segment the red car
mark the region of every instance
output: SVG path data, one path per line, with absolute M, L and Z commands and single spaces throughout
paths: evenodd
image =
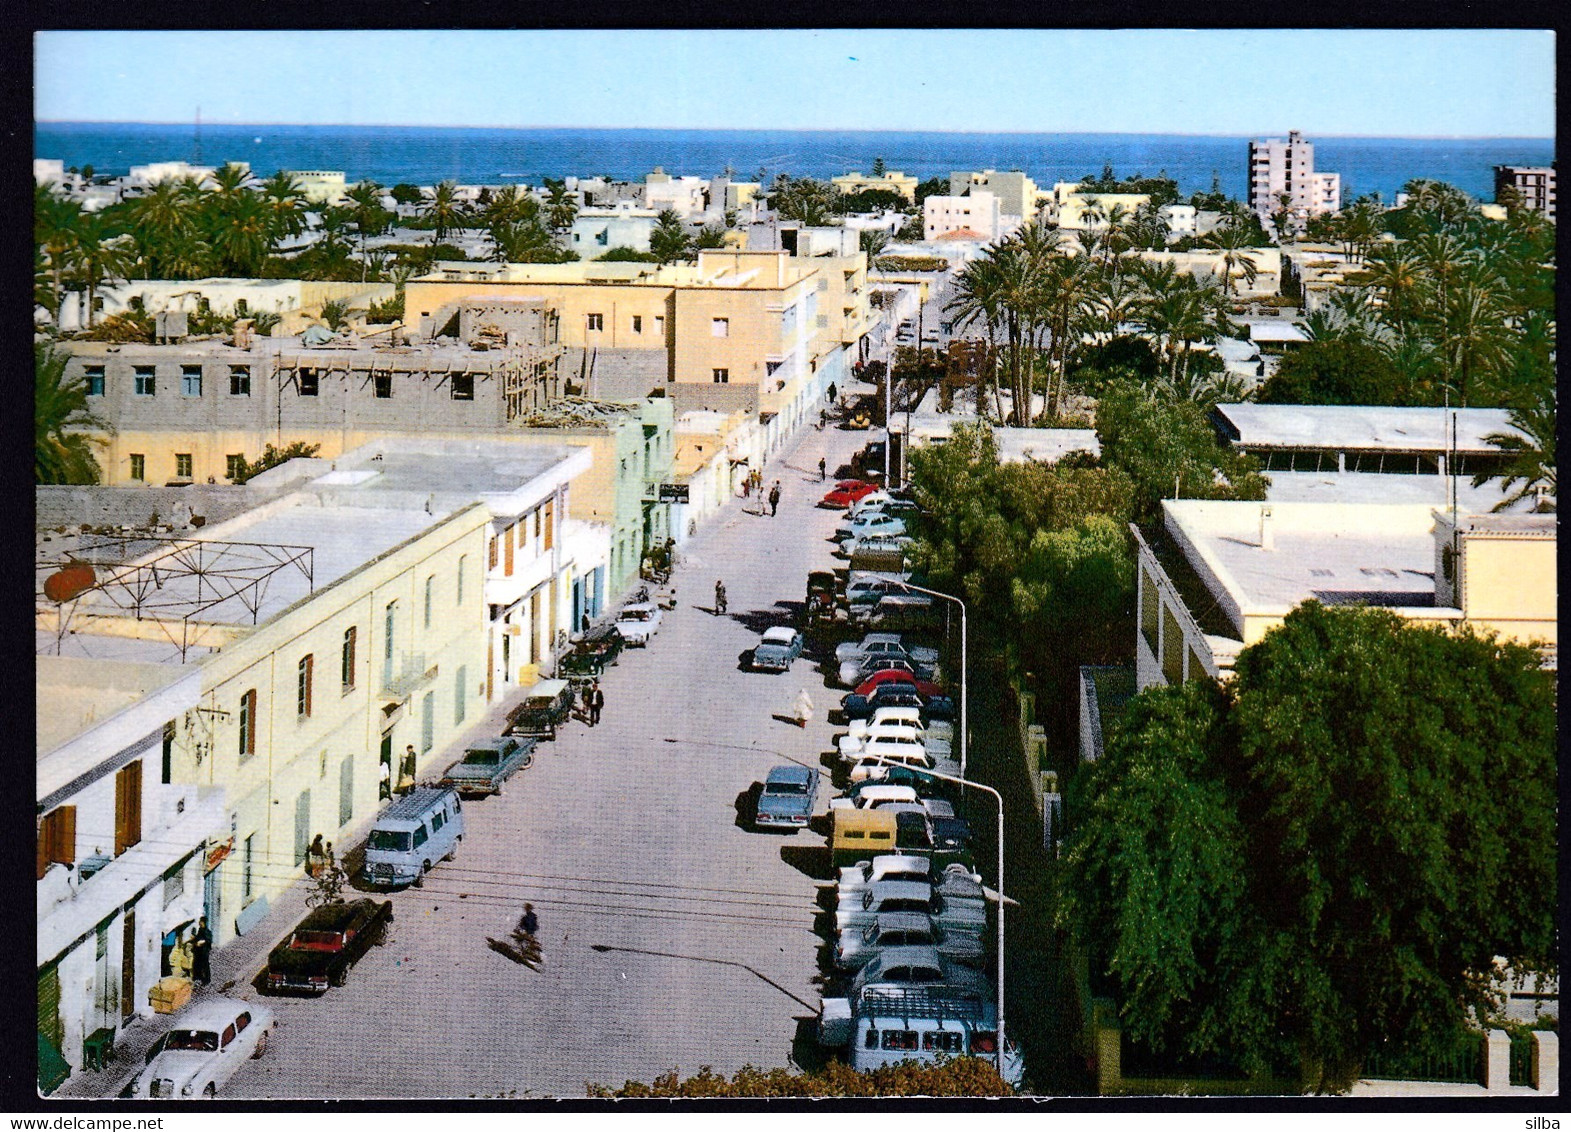
M 871 695 L 874 689 L 883 684 L 897 682 L 916 684 L 918 694 L 925 698 L 943 694 L 942 689 L 934 682 L 918 678 L 909 672 L 895 667 L 875 672 L 854 689 L 854 694 L 866 697 Z
M 846 480 L 840 482 L 823 497 L 818 506 L 826 508 L 837 509 L 847 508 L 864 497 L 878 490 L 877 485 L 859 480 Z

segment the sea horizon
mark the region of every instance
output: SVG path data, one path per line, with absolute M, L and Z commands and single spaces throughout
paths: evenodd
M 241 160 L 263 177 L 277 170 L 341 169 L 349 180 L 430 185 L 449 179 L 465 184 L 537 183 L 545 177 L 600 176 L 639 181 L 657 166 L 674 176 L 719 176 L 728 166 L 740 180 L 771 179 L 779 173 L 825 178 L 870 167 L 880 157 L 888 168 L 926 179 L 968 169 L 1020 169 L 1045 188 L 1057 181 L 1078 181 L 1110 164 L 1118 177 L 1169 175 L 1183 196 L 1210 190 L 1214 178 L 1226 194 L 1240 199 L 1246 195 L 1248 141 L 1264 137 L 1286 137 L 1288 130 L 1254 134 L 1187 134 L 1078 131 L 922 131 L 918 130 L 673 128 L 657 127 L 322 125 L 280 123 L 36 121 L 34 125 L 34 155 L 121 176 L 133 165 L 176 160 L 208 165 Z M 1301 131 L 1315 147 L 1316 170 L 1342 174 L 1344 202 L 1373 191 L 1388 201 L 1407 181 L 1421 177 L 1449 182 L 1481 199 L 1492 197 L 1494 164 L 1545 165 L 1554 159 L 1554 138 L 1322 135 Z

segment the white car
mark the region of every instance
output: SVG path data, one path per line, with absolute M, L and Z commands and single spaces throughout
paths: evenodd
M 919 802 L 920 800 L 914 787 L 908 785 L 886 784 L 869 784 L 848 794 L 832 798 L 829 803 L 830 809 L 863 809 L 874 808 L 881 804 L 895 802 Z
M 874 511 L 849 522 L 841 524 L 836 533 L 838 539 L 860 539 L 872 534 L 883 535 L 904 535 L 906 531 L 904 519 L 878 511 Z
M 847 734 L 837 739 L 837 749 L 842 760 L 852 762 L 866 755 L 890 749 L 897 743 L 900 749 L 909 748 L 914 743 L 935 757 L 947 759 L 952 757 L 951 742 L 925 731 L 920 725 L 901 720 L 887 720 L 864 729 L 860 734 Z
M 908 881 L 931 883 L 931 862 L 927 857 L 899 854 L 883 854 L 839 869 L 836 907 L 849 906 L 861 900 L 861 892 L 872 884 L 888 881 Z
M 937 759 L 919 747 L 913 747 L 896 753 L 883 748 L 863 755 L 852 766 L 849 773 L 849 781 L 854 784 L 870 780 L 881 780 L 886 777 L 890 766 L 901 765 L 920 770 L 933 770 L 951 777 L 958 776 L 959 768 L 957 763 L 948 759 Z
M 890 723 L 914 727 L 923 733 L 925 739 L 930 742 L 935 739 L 949 745 L 953 739 L 953 724 L 944 720 L 931 720 L 924 724 L 921 709 L 916 707 L 888 706 L 875 709 L 870 719 L 856 719 L 849 722 L 849 736 L 863 737 L 879 724 Z
M 882 510 L 893 498 L 887 491 L 879 490 L 871 493 L 854 502 L 847 510 L 848 517 L 853 520 L 860 516 Z
M 890 535 L 871 534 L 858 538 L 850 538 L 841 544 L 839 555 L 848 559 L 860 553 L 889 551 L 903 551 L 914 543 L 914 539 L 908 535 Z
M 273 1011 L 264 1005 L 219 996 L 190 1005 L 179 1017 L 178 1025 L 159 1038 L 150 1051 L 147 1066 L 133 1083 L 130 1095 L 141 1098 L 190 1099 L 212 1099 L 249 1058 L 261 1057 L 266 1050 L 268 1034 L 275 1022 Z
M 647 647 L 650 638 L 658 631 L 661 623 L 662 613 L 659 607 L 652 603 L 643 602 L 628 605 L 618 614 L 615 627 L 627 646 Z

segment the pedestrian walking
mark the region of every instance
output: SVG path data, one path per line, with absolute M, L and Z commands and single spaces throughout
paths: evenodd
M 385 800 L 391 798 L 391 769 L 390 758 L 380 762 L 379 779 L 379 800 Z
M 323 838 L 322 834 L 318 833 L 308 848 L 306 867 L 307 874 L 313 877 L 318 876 L 324 865 L 324 858 Z
M 538 918 L 533 909 L 532 903 L 526 903 L 517 930 L 522 934 L 529 937 L 535 936 L 539 929 Z
M 715 594 L 714 605 L 716 614 L 721 615 L 725 614 L 728 606 L 726 589 L 722 580 L 717 580 L 715 584 Z
M 193 981 L 205 986 L 211 983 L 210 957 L 212 942 L 212 935 L 205 917 L 200 918 L 192 940 L 192 962 L 191 971 Z
M 591 685 L 588 695 L 587 702 L 589 717 L 588 724 L 592 727 L 598 724 L 604 704 L 604 695 L 598 681 L 594 681 Z
M 828 386 L 826 392 L 828 401 L 832 404 L 836 403 L 837 395 L 837 387 L 832 381 Z
M 812 715 L 813 704 L 807 690 L 803 688 L 799 692 L 794 704 L 793 714 L 799 727 L 805 728 Z
M 773 518 L 776 514 L 781 494 L 780 487 L 780 481 L 777 479 L 771 487 L 768 497 L 768 501 L 770 505 L 770 514 Z
M 818 464 L 819 478 L 822 483 L 826 478 L 826 460 L 824 457 L 820 457 Z

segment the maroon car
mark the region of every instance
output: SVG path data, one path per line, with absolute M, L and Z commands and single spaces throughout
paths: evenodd
M 866 697 L 871 695 L 874 689 L 882 684 L 891 683 L 902 683 L 915 684 L 919 696 L 928 697 L 944 694 L 939 685 L 931 681 L 918 678 L 907 669 L 892 667 L 874 672 L 854 689 L 854 694 Z

